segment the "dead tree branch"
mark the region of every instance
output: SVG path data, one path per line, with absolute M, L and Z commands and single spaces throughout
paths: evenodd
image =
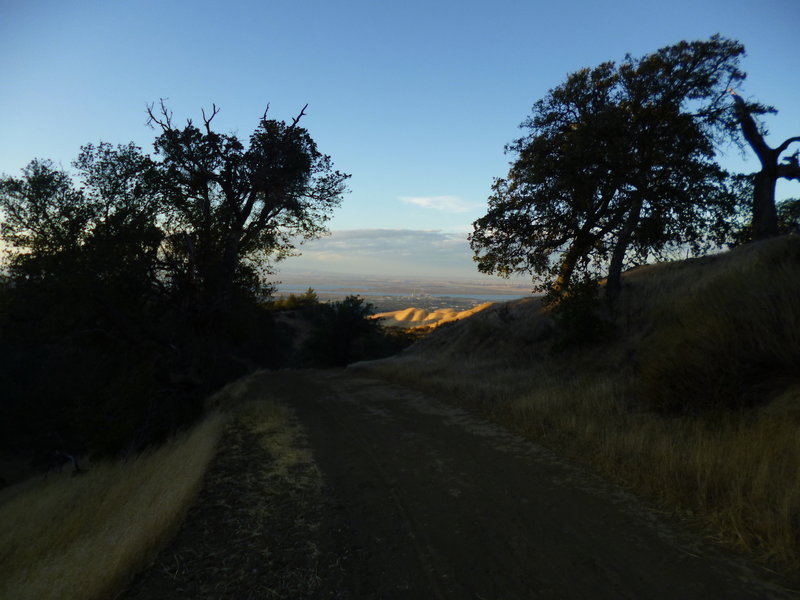
M 299 122 L 302 117 L 306 114 L 305 111 L 308 106 L 308 102 L 306 104 L 300 112 L 297 117 L 293 118 L 293 119 L 292 123 L 289 129 L 293 129 Z

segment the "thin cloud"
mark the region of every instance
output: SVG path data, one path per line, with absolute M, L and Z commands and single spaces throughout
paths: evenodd
M 281 269 L 327 269 L 340 272 L 442 275 L 449 273 L 473 277 L 477 274 L 471 255 L 466 233 L 451 233 L 434 230 L 382 229 L 362 229 L 358 230 L 334 230 L 329 236 L 309 241 L 298 247 L 302 255 L 288 260 Z
M 340 253 L 344 256 L 364 255 L 369 256 L 377 254 L 392 255 L 409 253 L 429 255 L 432 250 L 446 248 L 460 254 L 469 252 L 465 234 L 456 234 L 433 230 L 381 229 L 363 229 L 361 230 L 340 230 L 331 232 L 330 236 L 307 242 L 301 248 L 301 252 Z
M 402 202 L 429 209 L 451 213 L 463 213 L 468 212 L 474 208 L 474 205 L 456 196 L 445 195 L 443 196 L 431 196 L 415 197 L 404 196 L 399 198 Z

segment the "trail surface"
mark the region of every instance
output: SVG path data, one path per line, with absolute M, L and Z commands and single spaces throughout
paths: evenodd
M 567 599 L 657 599 L 762 598 L 783 596 L 782 588 L 758 581 L 753 572 L 682 534 L 624 492 L 564 462 L 538 446 L 459 409 L 403 389 L 344 373 L 318 374 L 314 380 L 317 390 L 310 389 L 305 374 L 284 389 L 307 428 L 317 461 L 349 531 L 353 552 L 349 562 L 354 598 L 374 598 Z
M 296 523 L 298 506 L 315 515 L 311 527 L 295 528 L 296 539 L 282 541 L 292 548 L 313 548 L 311 564 L 306 551 L 303 570 L 282 578 L 307 582 L 284 592 L 275 581 L 263 583 L 270 597 L 312 597 L 316 598 L 417 599 L 695 599 L 794 598 L 785 581 L 767 577 L 741 560 L 686 532 L 630 495 L 528 441 L 457 408 L 411 391 L 346 372 L 299 371 L 276 374 L 260 379 L 265 391 L 292 406 L 304 428 L 321 480 L 319 496 L 294 490 L 293 519 Z M 213 528 L 224 545 L 224 528 Z M 235 485 L 228 472 L 228 485 Z

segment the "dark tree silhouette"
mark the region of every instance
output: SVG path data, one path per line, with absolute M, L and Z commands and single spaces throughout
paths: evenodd
M 308 132 L 299 125 L 306 107 L 289 123 L 268 119 L 266 110 L 247 147 L 234 135 L 220 134 L 212 130 L 212 121 L 219 111 L 215 104 L 209 117 L 204 112 L 202 129 L 195 126 L 190 119 L 183 128 L 175 127 L 171 114 L 162 102 L 157 113 L 152 105 L 148 110 L 150 123 L 161 130 L 154 147 L 162 159 L 160 167 L 171 204 L 170 257 L 181 283 L 197 301 L 199 311 L 227 310 L 234 288 L 243 283 L 259 281 L 255 268 L 291 254 L 294 240 L 311 238 L 321 234 L 333 208 L 340 204 L 349 175 L 333 170 L 330 157 L 320 153 Z
M 734 101 L 734 108 L 744 138 L 756 154 L 761 164 L 761 170 L 755 174 L 753 185 L 753 210 L 752 235 L 755 240 L 768 238 L 779 234 L 779 226 L 775 200 L 775 185 L 779 178 L 800 180 L 800 150 L 780 161 L 780 156 L 792 143 L 800 142 L 800 136 L 790 137 L 774 149 L 769 146 L 752 115 L 753 112 L 764 112 L 749 105 L 735 92 L 731 91 Z
M 320 153 L 310 134 L 298 124 L 306 109 L 288 123 L 263 117 L 248 142 L 212 130 L 216 106 L 198 129 L 190 120 L 182 127 L 175 127 L 172 116 L 162 102 L 160 110 L 148 109 L 151 123 L 161 131 L 155 141 L 156 159 L 132 144 L 115 147 L 103 143 L 83 147 L 75 164 L 75 178 L 47 161 L 33 160 L 20 177 L 0 177 L 0 236 L 9 248 L 7 281 L 0 288 L 0 355 L 14 359 L 0 362 L 0 381 L 11 400 L 0 405 L 0 424 L 15 422 L 14 431 L 0 430 L 0 436 L 66 428 L 100 453 L 114 453 L 127 444 L 142 447 L 199 415 L 202 395 L 257 365 L 279 365 L 278 336 L 271 314 L 259 305 L 273 263 L 294 251 L 296 241 L 320 235 L 331 212 L 340 202 L 349 176 L 333 169 L 330 158 Z
M 306 345 L 306 350 L 312 363 L 322 366 L 344 366 L 353 361 L 362 358 L 363 349 L 358 346 L 381 334 L 379 322 L 366 318 L 374 312 L 374 306 L 357 296 L 348 296 L 342 300 L 317 305 L 316 310 L 312 317 L 312 330 Z
M 637 264 L 687 243 L 696 254 L 726 236 L 730 227 L 726 219 L 735 212 L 735 196 L 726 187 L 726 175 L 714 160 L 714 143 L 735 128 L 724 100 L 727 89 L 746 77 L 737 67 L 744 50 L 739 43 L 716 36 L 707 41 L 682 42 L 638 59 L 627 56 L 619 65 L 609 62 L 571 74 L 566 81 L 533 106 L 533 113 L 521 126 L 530 132 L 506 148 L 518 155 L 506 178 L 496 180 L 487 215 L 475 222 L 470 240 L 480 271 L 504 275 L 525 271 L 543 280 L 545 288 L 558 295 L 567 291 L 577 271 L 584 277 L 599 275 L 605 268 L 608 278 L 606 293 L 611 302 L 619 292 L 623 266 Z

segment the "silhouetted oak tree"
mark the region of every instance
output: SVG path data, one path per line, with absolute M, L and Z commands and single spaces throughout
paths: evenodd
M 233 289 L 259 282 L 258 269 L 264 267 L 268 260 L 278 260 L 292 253 L 294 239 L 308 239 L 321 234 L 333 208 L 339 205 L 349 176 L 333 169 L 330 157 L 320 153 L 306 129 L 297 126 L 306 108 L 290 123 L 269 119 L 265 113 L 247 146 L 234 135 L 216 133 L 210 125 L 218 110 L 215 105 L 210 116 L 203 113 L 203 125 L 200 129 L 189 120 L 184 127 L 176 127 L 163 101 L 157 113 L 152 106 L 148 109 L 150 123 L 162 130 L 154 145 L 162 160 L 159 166 L 170 202 L 167 258 L 176 281 L 192 292 L 203 311 L 226 310 Z
M 761 131 L 753 118 L 752 113 L 765 112 L 756 105 L 749 105 L 736 93 L 732 92 L 736 117 L 740 124 L 743 136 L 755 153 L 761 164 L 761 170 L 755 174 L 753 185 L 753 198 L 752 209 L 753 213 L 752 230 L 753 239 L 765 239 L 779 234 L 779 226 L 775 200 L 775 185 L 779 178 L 800 180 L 800 162 L 798 161 L 799 151 L 781 161 L 780 156 L 793 142 L 800 142 L 800 136 L 789 138 L 774 149 L 767 144 Z
M 196 399 L 230 376 L 241 375 L 245 364 L 264 364 L 276 357 L 273 318 L 257 305 L 272 263 L 291 253 L 295 241 L 320 235 L 333 209 L 340 203 L 348 176 L 336 170 L 299 123 L 306 109 L 288 123 L 267 118 L 266 111 L 248 141 L 212 130 L 216 105 L 198 128 L 191 120 L 178 127 L 164 104 L 148 109 L 151 124 L 158 129 L 153 158 L 132 144 L 115 147 L 105 143 L 83 147 L 71 175 L 46 161 L 33 160 L 18 177 L 0 177 L 0 235 L 8 246 L 9 283 L 4 285 L 0 321 L 8 354 L 20 357 L 16 374 L 0 373 L 0 380 L 14 380 L 13 403 L 28 410 L 34 421 L 49 414 L 47 429 L 69 419 L 72 430 L 91 428 L 95 446 L 114 451 L 134 437 L 147 443 L 196 415 L 200 405 Z
M 85 305 L 115 321 L 118 328 L 135 336 L 148 329 L 134 322 L 124 307 L 169 299 L 184 321 L 191 318 L 199 328 L 230 310 L 233 295 L 252 297 L 265 286 L 270 264 L 293 252 L 293 240 L 319 236 L 333 208 L 340 203 L 349 176 L 333 169 L 330 158 L 320 153 L 308 132 L 298 124 L 305 110 L 289 123 L 268 119 L 266 111 L 246 145 L 233 134 L 219 134 L 212 129 L 212 121 L 218 110 L 215 105 L 210 116 L 203 115 L 202 130 L 189 121 L 182 127 L 176 126 L 168 109 L 161 103 L 159 112 L 149 107 L 150 122 L 161 130 L 155 141 L 156 160 L 131 144 L 114 148 L 107 144 L 85 146 L 74 165 L 78 173 L 78 183 L 46 161 L 33 161 L 20 176 L 0 179 L 0 208 L 3 212 L 2 236 L 12 248 L 10 266 L 16 279 L 43 287 L 60 281 L 73 292 L 86 296 Z M 68 297 L 51 289 L 49 295 Z
M 155 287 L 181 289 L 198 301 L 194 308 L 204 311 L 225 308 L 235 287 L 250 293 L 265 282 L 259 269 L 292 253 L 294 240 L 312 238 L 324 232 L 324 224 L 341 200 L 349 176 L 333 169 L 330 157 L 320 153 L 308 132 L 298 124 L 306 108 L 290 123 L 268 119 L 265 113 L 246 146 L 236 135 L 213 132 L 212 121 L 218 110 L 215 105 L 210 116 L 203 115 L 202 130 L 189 121 L 182 127 L 177 127 L 163 102 L 158 113 L 149 107 L 150 122 L 162 131 L 155 141 L 156 161 L 131 144 L 114 148 L 107 144 L 85 146 L 76 162 L 80 186 L 47 161 L 33 160 L 20 177 L 0 179 L 0 206 L 4 214 L 2 235 L 14 250 L 11 265 L 27 278 L 49 276 L 66 269 L 52 262 L 68 256 L 94 254 L 92 269 L 102 278 L 114 276 L 126 280 L 146 280 Z
M 608 273 L 607 296 L 612 301 L 620 290 L 620 276 L 623 266 L 642 262 L 685 243 L 696 253 L 724 237 L 730 228 L 727 218 L 735 212 L 735 197 L 726 187 L 726 175 L 714 160 L 714 144 L 736 127 L 725 101 L 726 90 L 746 77 L 737 67 L 744 50 L 740 44 L 714 35 L 709 41 L 682 42 L 638 59 L 627 56 L 619 65 L 609 62 L 575 72 L 534 105 L 532 115 L 520 125 L 530 133 L 506 147 L 517 155 L 507 176 L 495 181 L 487 215 L 474 222 L 470 241 L 480 271 L 505 275 L 515 272 L 530 273 L 542 280 L 546 289 L 559 295 L 566 291 L 577 271 L 584 277 Z

